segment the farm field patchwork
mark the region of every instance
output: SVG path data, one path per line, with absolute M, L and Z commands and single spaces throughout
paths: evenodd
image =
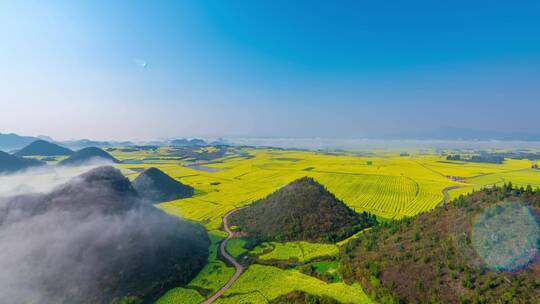
M 238 303 L 229 301 L 228 297 L 235 297 L 246 294 L 260 293 L 266 301 L 259 298 L 260 301 L 254 302 L 254 304 L 263 303 L 276 298 L 281 295 L 297 290 L 316 295 L 325 295 L 344 303 L 373 303 L 362 290 L 359 285 L 348 285 L 344 283 L 327 283 L 294 270 L 282 270 L 276 267 L 259 265 L 251 265 L 248 269 L 233 286 L 231 289 L 226 292 L 223 298 L 218 300 L 216 303 Z
M 485 187 L 500 186 L 506 183 L 510 182 L 514 185 L 520 187 L 525 187 L 530 184 L 534 188 L 540 188 L 540 170 L 536 169 L 522 169 L 520 170 L 510 171 L 483 175 L 464 180 L 469 185 L 462 188 L 452 190 L 449 192 L 452 198 L 457 197 L 462 194 L 465 195 L 475 190 L 479 190 Z
M 307 262 L 316 258 L 337 256 L 339 250 L 337 246 L 333 244 L 321 244 L 305 242 L 291 242 L 283 243 L 273 242 L 271 243 L 263 243 L 262 246 L 263 250 L 255 248 L 255 253 L 262 253 L 267 250 L 272 250 L 269 252 L 259 255 L 259 258 L 263 260 L 296 260 L 300 262 Z
M 312 177 L 325 186 L 338 197 L 358 212 L 367 211 L 386 218 L 399 218 L 413 215 L 433 208 L 444 199 L 443 188 L 461 184 L 420 165 L 411 159 L 397 156 L 379 157 L 334 156 L 310 152 L 259 150 L 251 150 L 253 158 L 238 158 L 206 165 L 221 171 L 211 172 L 199 171 L 176 164 L 161 164 L 160 169 L 172 176 L 178 178 L 199 190 L 201 195 L 179 201 L 168 202 L 160 205 L 166 211 L 205 223 L 209 229 L 218 229 L 221 224 L 221 217 L 231 210 L 265 197 L 287 183 L 304 176 Z M 282 160 L 284 154 L 296 161 Z M 128 170 L 130 165 L 121 165 Z
M 234 268 L 228 266 L 218 258 L 218 244 L 225 236 L 223 232 L 219 231 L 210 231 L 209 235 L 212 242 L 208 259 L 208 263 L 194 279 L 188 284 L 187 288 L 191 288 L 200 292 L 204 293 L 204 296 L 209 296 L 221 288 L 234 273 Z
M 249 251 L 243 247 L 246 245 L 246 241 L 244 239 L 240 238 L 235 238 L 230 240 L 227 244 L 227 245 L 226 249 L 229 254 L 236 258 L 245 253 Z
M 198 276 L 185 288 L 172 290 L 161 299 L 181 303 L 189 303 L 209 296 L 223 285 L 234 274 L 234 269 L 217 258 L 216 250 L 219 240 L 225 236 L 221 231 L 222 217 L 230 211 L 263 198 L 285 185 L 304 176 L 312 177 L 349 206 L 358 212 L 366 211 L 379 216 L 381 220 L 394 219 L 410 216 L 433 209 L 445 199 L 444 190 L 448 188 L 449 198 L 487 186 L 511 181 L 515 184 L 540 186 L 540 170 L 530 169 L 532 162 L 525 160 L 507 160 L 502 164 L 491 164 L 451 161 L 434 152 L 401 156 L 396 152 L 383 151 L 360 153 L 339 152 L 335 153 L 258 148 L 232 148 L 224 156 L 208 161 L 202 161 L 195 158 L 172 158 L 170 148 L 159 148 L 155 150 L 133 152 L 111 151 L 112 155 L 121 160 L 131 160 L 117 166 L 132 180 L 143 170 L 150 167 L 157 167 L 174 178 L 195 188 L 195 197 L 162 203 L 156 206 L 169 213 L 202 223 L 211 233 L 213 243 L 208 264 Z M 360 286 L 349 286 L 341 282 L 327 283 L 293 269 L 286 270 L 267 265 L 251 264 L 240 278 L 216 303 L 263 303 L 294 290 L 321 295 L 326 295 L 341 301 L 355 303 L 370 303 Z M 261 245 L 248 253 L 258 255 L 261 261 L 280 260 L 307 263 L 312 259 L 336 255 L 339 247 L 348 241 L 341 241 L 339 245 L 317 244 L 301 242 L 275 243 Z M 248 252 L 242 239 L 233 239 L 228 243 L 227 252 L 236 257 Z M 208 153 L 207 149 L 194 153 Z
M 197 304 L 204 300 L 204 297 L 200 295 L 200 293 L 193 289 L 185 288 L 175 288 L 170 290 L 155 303 L 158 304 L 173 304 L 177 303 L 190 304 Z

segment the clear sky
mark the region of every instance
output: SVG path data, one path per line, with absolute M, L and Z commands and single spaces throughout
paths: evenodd
M 140 139 L 179 136 L 375 137 L 381 134 L 446 127 L 540 133 L 540 1 L 264 1 L 243 0 L 227 1 L 0 1 L 0 133 L 13 132 L 28 135 L 46 134 L 55 138 Z

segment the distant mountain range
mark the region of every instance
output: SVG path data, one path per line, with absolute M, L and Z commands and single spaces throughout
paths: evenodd
M 76 150 L 85 148 L 90 147 L 95 147 L 104 148 L 114 146 L 130 146 L 134 145 L 134 143 L 129 141 L 98 141 L 86 139 L 82 139 L 78 140 L 71 140 L 69 141 L 57 142 L 71 149 L 75 149 Z
M 18 150 L 38 140 L 44 140 L 48 142 L 72 149 L 77 150 L 89 147 L 96 147 L 103 148 L 115 146 L 133 146 L 138 144 L 128 141 L 100 141 L 85 139 L 62 141 L 56 141 L 47 136 L 41 135 L 36 137 L 32 136 L 23 136 L 12 133 L 6 134 L 0 133 L 0 150 L 7 151 Z M 143 144 L 162 146 L 166 145 L 187 147 L 194 146 L 204 146 L 208 144 L 206 141 L 196 138 L 190 139 L 180 138 L 170 140 L 154 141 L 144 142 Z M 222 140 L 221 138 L 211 144 L 224 144 L 223 138 Z
M 16 152 L 14 155 L 19 156 L 49 156 L 68 155 L 72 155 L 74 152 L 71 150 L 56 144 L 40 139 L 33 142 L 27 146 Z
M 14 172 L 24 170 L 31 167 L 42 166 L 46 164 L 45 162 L 35 159 L 29 158 L 24 158 L 24 156 L 48 156 L 69 155 L 69 157 L 59 162 L 59 165 L 68 166 L 75 166 L 97 160 L 115 163 L 119 163 L 121 162 L 105 151 L 96 147 L 92 147 L 84 148 L 75 152 L 66 148 L 60 146 L 43 140 L 36 140 L 14 154 L 10 154 L 2 151 L 0 151 L 0 174 Z M 161 182 L 168 177 L 163 173 Z
M 191 146 L 204 146 L 208 144 L 203 140 L 199 139 L 175 139 L 173 140 L 172 140 L 168 143 L 172 146 L 178 146 L 182 147 Z
M 490 140 L 513 141 L 540 141 L 540 133 L 507 132 L 491 131 L 480 130 L 461 128 L 453 128 L 449 127 L 447 128 L 439 128 L 431 130 L 412 132 L 404 132 L 382 136 L 382 139 L 409 140 L 473 140 L 483 141 Z
M 31 136 L 23 136 L 12 133 L 6 134 L 0 133 L 0 150 L 7 151 L 14 151 L 22 148 L 37 140 L 45 140 L 52 143 L 69 148 L 73 150 L 77 150 L 88 147 L 94 147 L 105 148 L 115 146 L 124 146 L 145 145 L 166 146 L 193 147 L 211 145 L 224 145 L 231 143 L 221 138 L 214 141 L 207 141 L 197 138 L 181 138 L 165 140 L 158 140 L 139 143 L 135 143 L 131 141 L 99 141 L 87 139 L 72 140 L 66 141 L 55 141 L 49 137 L 43 135 L 35 137 Z M 377 136 L 366 137 L 375 140 L 437 140 L 460 141 L 487 141 L 491 140 L 508 141 L 536 141 L 540 142 L 540 133 L 527 132 L 509 132 L 491 131 L 462 128 L 445 127 L 436 129 L 411 132 L 407 131 Z
M 85 139 L 78 140 L 62 141 L 55 141 L 51 138 L 47 136 L 40 136 L 36 137 L 30 136 L 23 136 L 12 133 L 6 134 L 0 133 L 0 150 L 7 151 L 20 149 L 38 140 L 43 140 L 47 141 L 51 143 L 57 144 L 76 150 L 88 147 L 97 147 L 126 146 L 134 145 L 134 143 L 127 141 L 123 141 L 119 142 L 115 141 L 97 141 Z
M 29 144 L 37 140 L 39 139 L 37 137 L 25 136 L 20 136 L 16 134 L 12 133 L 8 134 L 4 134 L 0 133 L 0 150 L 9 150 L 18 149 L 28 145 Z

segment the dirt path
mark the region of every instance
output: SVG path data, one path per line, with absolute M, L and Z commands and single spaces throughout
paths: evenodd
M 439 203 L 439 205 L 443 205 L 449 202 L 450 198 L 448 191 L 455 189 L 461 188 L 463 186 L 456 185 L 454 186 L 445 187 L 442 192 L 443 192 L 444 196 L 443 200 Z
M 229 240 L 234 237 L 234 233 L 230 229 L 228 223 L 228 217 L 233 213 L 246 207 L 235 209 L 226 214 L 223 218 L 223 226 L 224 230 L 228 235 L 226 239 L 220 243 L 219 250 L 223 257 L 228 261 L 233 264 L 236 270 L 234 274 L 222 288 L 209 298 L 200 304 L 208 304 L 212 303 L 221 296 L 231 287 L 240 276 L 245 268 L 235 260 L 232 256 L 228 254 L 226 250 L 226 246 Z

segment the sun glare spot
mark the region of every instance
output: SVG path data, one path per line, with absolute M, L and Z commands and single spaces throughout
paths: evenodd
M 509 202 L 498 204 L 484 210 L 476 219 L 473 226 L 472 237 L 474 248 L 480 256 L 490 268 L 501 271 L 514 271 L 529 264 L 538 255 L 538 246 L 540 239 L 540 229 L 537 220 L 530 209 L 521 203 Z

